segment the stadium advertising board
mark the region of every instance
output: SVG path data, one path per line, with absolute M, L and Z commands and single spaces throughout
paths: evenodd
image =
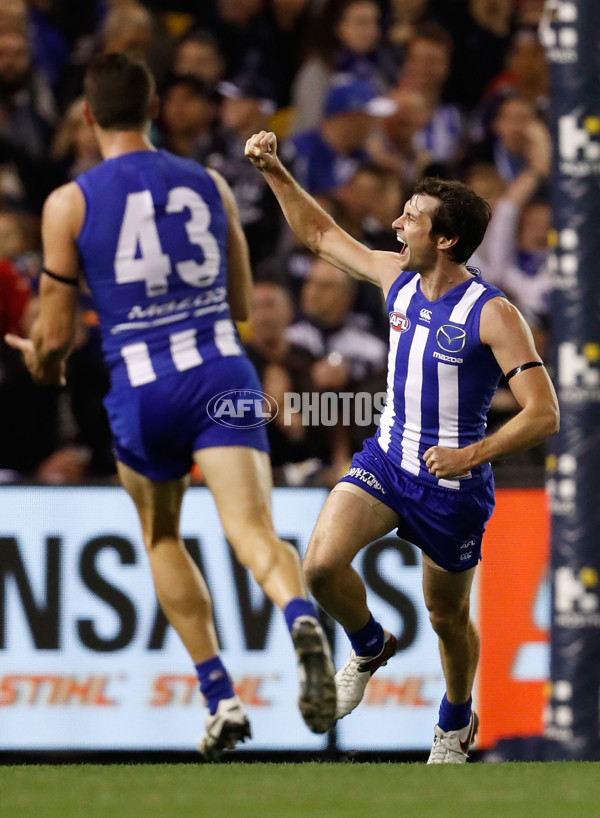
M 193 750 L 203 731 L 204 713 L 193 669 L 180 642 L 158 609 L 132 503 L 119 488 L 78 489 L 6 487 L 0 493 L 0 750 L 140 749 Z M 210 495 L 202 489 L 191 489 L 183 502 L 182 530 L 188 549 L 201 566 L 213 594 L 217 627 L 223 655 L 251 717 L 253 736 L 247 750 L 318 750 L 326 747 L 328 739 L 308 732 L 296 710 L 297 676 L 292 647 L 283 620 L 244 569 L 239 568 L 226 545 Z M 343 749 L 427 749 L 443 689 L 435 639 L 429 628 L 420 590 L 420 557 L 413 547 L 392 536 L 370 546 L 356 561 L 366 580 L 373 612 L 399 635 L 401 651 L 373 680 L 362 708 L 340 724 L 338 738 Z M 320 490 L 282 490 L 274 492 L 274 516 L 278 532 L 303 552 L 326 494 Z M 339 630 L 334 637 L 337 665 L 347 658 L 348 642 Z
M 484 556 L 479 569 L 479 590 L 478 619 L 481 632 L 481 651 L 476 700 L 480 720 L 479 746 L 490 747 L 502 738 L 541 735 L 544 729 L 543 715 L 549 667 L 550 586 L 548 574 L 549 532 L 548 501 L 544 489 L 506 489 L 498 491 L 496 508 L 488 525 L 484 542 Z
M 192 750 L 203 732 L 204 711 L 188 656 L 157 606 L 133 508 L 125 493 L 116 488 L 74 489 L 5 487 L 0 492 L 0 750 Z M 481 719 L 480 748 L 492 745 L 501 736 L 540 732 L 542 719 L 543 687 L 548 665 L 546 585 L 547 517 L 544 491 L 528 490 L 500 491 L 484 545 L 484 558 L 473 596 L 473 614 L 482 631 L 482 659 L 475 699 Z M 229 554 L 210 495 L 204 489 L 191 489 L 183 502 L 182 531 L 191 554 L 202 567 L 214 597 L 216 622 L 223 656 L 252 720 L 253 738 L 247 750 L 322 750 L 329 739 L 308 732 L 296 710 L 297 680 L 293 652 L 283 618 Z M 353 563 L 365 580 L 373 613 L 398 637 L 399 653 L 372 678 L 361 707 L 337 725 L 336 744 L 340 750 L 428 750 L 439 703 L 444 691 L 436 642 L 422 601 L 420 552 L 391 535 L 367 547 Z M 326 493 L 316 489 L 275 490 L 274 515 L 278 532 L 304 552 Z M 347 659 L 349 645 L 339 626 L 333 633 L 336 666 Z
M 0 748 L 5 749 L 194 749 L 203 731 L 204 714 L 193 667 L 180 641 L 158 609 L 132 503 L 121 489 L 9 489 L 0 492 L 2 584 L 0 671 Z M 321 749 L 328 739 L 309 733 L 296 709 L 297 683 L 294 654 L 283 618 L 229 554 L 209 492 L 191 489 L 183 505 L 182 532 L 190 552 L 201 565 L 214 597 L 217 629 L 224 659 L 249 710 L 254 734 L 252 748 Z M 275 510 L 279 533 L 304 548 L 324 493 L 296 491 L 292 497 L 276 496 Z
M 552 683 L 546 717 L 546 736 L 560 744 L 563 758 L 596 759 L 600 746 L 600 571 L 598 482 L 600 395 L 600 279 L 598 275 L 600 196 L 600 83 L 599 60 L 600 4 L 595 0 L 548 0 L 545 7 L 543 33 L 551 71 L 551 131 L 555 143 L 552 194 L 554 230 L 551 237 L 553 248 L 551 305 L 554 377 L 561 409 L 561 430 L 553 442 L 553 454 L 547 465 L 552 502 L 552 543 L 551 556 L 553 597 L 550 676 Z

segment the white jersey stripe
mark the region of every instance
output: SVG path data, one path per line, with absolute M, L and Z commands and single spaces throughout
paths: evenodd
M 467 288 L 464 294 L 453 309 L 449 317 L 449 322 L 464 325 L 471 310 L 479 298 L 485 291 L 485 287 L 477 281 L 473 281 Z
M 420 325 L 415 328 L 414 335 L 409 354 L 407 373 L 404 392 L 405 414 L 405 423 L 401 442 L 402 452 L 401 468 L 417 476 L 420 472 L 419 447 L 422 431 L 421 403 L 420 398 L 422 394 L 423 380 L 423 360 L 424 352 L 430 329 Z
M 145 342 L 139 342 L 122 347 L 121 353 L 126 365 L 128 375 L 131 385 L 135 387 L 149 383 L 156 380 L 156 376 L 149 353 L 148 347 Z
M 222 355 L 227 357 L 241 355 L 242 351 L 237 341 L 235 331 L 235 327 L 233 323 L 230 319 L 222 319 L 214 322 L 214 340 L 217 347 Z
M 391 430 L 396 418 L 394 408 L 394 386 L 397 352 L 400 339 L 402 333 L 390 330 L 390 348 L 388 356 L 387 387 L 386 405 L 380 421 L 380 434 L 378 441 L 382 449 L 387 452 L 391 441 Z M 393 311 L 406 314 L 410 302 L 416 291 L 418 276 L 415 276 L 405 287 L 401 288 L 394 302 Z
M 458 366 L 438 362 L 438 406 L 439 430 L 438 445 L 450 448 L 459 448 L 459 370 Z M 448 488 L 458 489 L 460 485 L 458 480 L 439 479 L 439 484 Z
M 197 342 L 196 337 L 197 333 L 195 329 L 190 329 L 179 332 L 170 334 L 170 345 L 171 355 L 175 366 L 178 371 L 185 371 L 202 364 L 203 360 L 197 348 Z

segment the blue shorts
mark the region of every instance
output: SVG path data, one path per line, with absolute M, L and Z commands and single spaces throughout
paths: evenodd
M 426 484 L 393 464 L 374 438 L 369 438 L 364 442 L 362 451 L 353 456 L 350 471 L 340 480 L 356 485 L 376 498 L 396 512 L 401 517 L 397 532 L 399 537 L 416 545 L 433 561 L 449 572 L 461 572 L 476 566 L 481 557 L 481 543 L 485 527 L 495 506 L 493 477 L 472 488 L 457 490 Z
M 185 372 L 162 377 L 145 385 L 112 390 L 104 399 L 114 440 L 116 456 L 119 461 L 154 481 L 162 481 L 180 478 L 189 472 L 193 464 L 193 453 L 200 449 L 218 446 L 243 446 L 270 452 L 265 427 L 252 425 L 253 417 L 236 419 L 236 426 L 219 424 L 207 413 L 212 398 L 229 390 L 244 390 L 261 391 L 261 385 L 253 366 L 245 356 L 232 356 L 210 360 Z

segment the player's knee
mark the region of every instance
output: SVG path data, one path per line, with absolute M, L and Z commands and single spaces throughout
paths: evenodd
M 335 571 L 332 565 L 317 558 L 311 557 L 307 555 L 303 565 L 303 570 L 306 582 L 312 594 L 318 599 L 321 594 L 330 586 L 334 579 L 335 575 Z
M 441 639 L 450 638 L 461 633 L 467 629 L 469 620 L 469 606 L 465 605 L 460 607 L 452 607 L 445 605 L 434 604 L 429 606 L 429 618 L 434 631 Z

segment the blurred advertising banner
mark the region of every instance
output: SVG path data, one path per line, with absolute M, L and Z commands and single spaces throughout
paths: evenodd
M 193 666 L 177 636 L 158 609 L 132 503 L 121 488 L 64 489 L 10 488 L 0 491 L 1 638 L 0 655 L 0 749 L 193 749 L 202 735 L 205 716 Z M 209 491 L 191 489 L 184 500 L 181 529 L 189 551 L 200 565 L 213 594 L 216 622 L 223 657 L 240 694 L 248 706 L 254 737 L 251 749 L 323 749 L 328 737 L 311 734 L 296 710 L 297 680 L 295 657 L 284 619 L 233 559 L 222 532 Z M 275 495 L 275 519 L 280 534 L 304 549 L 324 497 L 323 492 L 298 490 L 291 495 Z
M 551 68 L 551 126 L 555 148 L 552 187 L 554 226 L 552 234 L 552 358 L 554 378 L 561 407 L 561 429 L 548 462 L 548 481 L 552 502 L 552 573 L 553 605 L 551 635 L 551 697 L 547 715 L 546 736 L 560 743 L 566 757 L 586 759 L 600 751 L 600 505 L 598 498 L 600 447 L 600 237 L 598 226 L 600 218 L 600 3 L 596 0 L 547 0 L 540 32 Z
M 179 640 L 158 609 L 133 507 L 124 492 L 117 488 L 6 488 L 0 494 L 0 749 L 193 749 L 203 732 L 204 714 L 193 668 Z M 328 737 L 310 734 L 296 710 L 297 674 L 294 654 L 284 620 L 243 568 L 238 567 L 225 541 L 210 494 L 202 489 L 189 489 L 184 502 L 181 529 L 189 551 L 201 567 L 213 595 L 217 627 L 223 658 L 249 711 L 254 736 L 247 750 L 318 750 L 327 747 Z M 427 749 L 443 688 L 436 645 L 421 598 L 420 557 L 415 548 L 391 536 L 372 545 L 357 558 L 357 566 L 366 579 L 373 611 L 400 636 L 401 652 L 374 678 L 361 711 L 343 723 L 339 740 L 346 749 Z M 326 494 L 322 490 L 275 490 L 274 517 L 278 533 L 304 551 Z M 344 662 L 350 647 L 340 628 L 335 635 L 337 664 Z
M 479 623 L 481 631 L 481 651 L 476 699 L 480 718 L 479 746 L 490 747 L 502 737 L 541 735 L 543 730 L 544 689 L 547 682 L 549 667 L 549 651 L 548 636 L 550 609 L 550 591 L 547 577 L 549 549 L 549 521 L 546 492 L 542 489 L 506 489 L 497 491 L 497 505 L 486 531 L 484 542 L 484 556 L 479 568 Z
M 158 609 L 132 503 L 120 488 L 7 488 L 0 489 L 0 750 L 192 750 L 203 733 L 204 711 L 190 659 Z M 543 491 L 501 491 L 485 543 L 479 583 L 473 591 L 473 612 L 482 629 L 482 662 L 476 700 L 482 723 L 479 747 L 485 747 L 512 728 L 521 733 L 541 725 L 542 686 L 548 670 L 543 597 L 547 525 Z M 249 711 L 254 735 L 246 750 L 323 750 L 329 737 L 310 734 L 296 710 L 297 676 L 294 655 L 282 615 L 269 603 L 247 572 L 236 564 L 225 541 L 209 492 L 193 487 L 185 497 L 181 528 L 188 550 L 201 567 L 213 594 L 216 622 L 223 658 Z M 335 740 L 338 750 L 420 751 L 429 749 L 444 684 L 434 635 L 422 600 L 420 551 L 392 535 L 371 544 L 353 563 L 365 580 L 373 614 L 398 637 L 399 653 L 372 678 L 361 706 L 337 725 Z M 278 532 L 304 552 L 326 493 L 317 489 L 279 489 L 274 492 L 274 518 Z M 346 660 L 350 646 L 339 626 L 334 633 L 334 655 L 338 667 Z

